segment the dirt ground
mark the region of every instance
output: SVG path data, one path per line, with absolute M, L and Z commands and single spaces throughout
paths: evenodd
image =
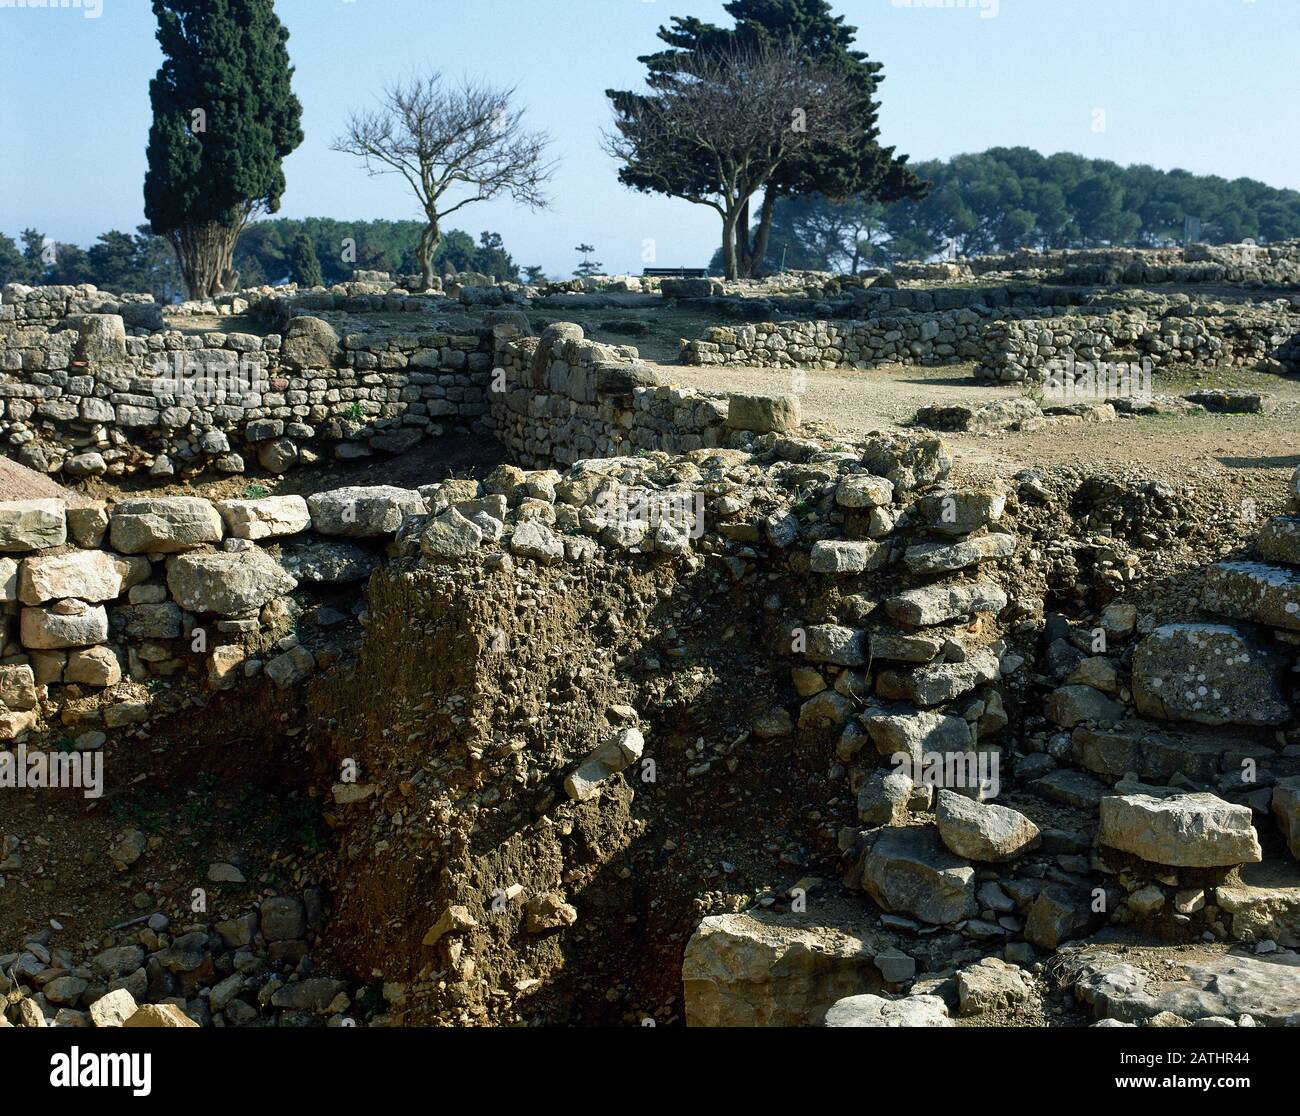
M 1145 467 L 1170 480 L 1221 478 L 1230 475 L 1281 480 L 1299 463 L 1300 381 L 1250 371 L 1207 371 L 1200 377 L 1156 379 L 1156 393 L 1175 395 L 1212 386 L 1249 388 L 1276 396 L 1276 409 L 1270 414 L 1122 417 L 1114 423 L 1055 427 L 1034 432 L 998 434 L 944 433 L 959 468 L 985 465 L 1011 470 L 1055 464 L 1106 467 Z M 976 381 L 968 364 L 929 368 L 895 365 L 868 370 L 816 370 L 803 373 L 801 397 L 803 419 L 847 434 L 908 425 L 919 408 L 932 405 L 973 404 L 1023 395 L 1023 388 Z M 669 382 L 703 389 L 773 394 L 793 390 L 792 372 L 787 369 L 737 369 L 666 365 L 661 368 Z

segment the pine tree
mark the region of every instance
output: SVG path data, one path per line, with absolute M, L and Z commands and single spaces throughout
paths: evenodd
M 575 247 L 575 251 L 579 252 L 583 257 L 582 261 L 573 274 L 580 278 L 588 278 L 602 273 L 603 263 L 592 260 L 591 255 L 596 250 L 593 245 L 584 243 Z
M 857 196 L 866 202 L 924 198 L 927 186 L 907 164 L 907 157 L 879 144 L 877 89 L 883 78 L 882 65 L 852 47 L 857 30 L 833 14 L 828 0 L 728 0 L 723 9 L 736 20 L 734 28 L 722 28 L 694 17 L 672 17 L 670 27 L 661 27 L 657 35 L 669 48 L 638 59 L 647 66 L 649 87 L 656 90 L 694 60 L 745 47 L 793 45 L 808 63 L 838 69 L 853 86 L 857 101 L 857 128 L 850 142 L 836 141 L 806 145 L 780 166 L 765 186 L 762 206 L 751 237 L 748 204 L 736 222 L 734 253 L 740 275 L 756 275 L 763 267 L 777 199 L 820 194 L 835 201 Z M 641 168 L 622 168 L 619 179 L 632 188 L 681 195 L 706 191 L 714 172 L 702 158 L 689 174 L 665 183 L 662 175 L 641 173 Z M 635 118 L 649 100 L 644 95 L 610 90 L 606 92 L 619 118 Z
M 175 250 L 191 297 L 205 298 L 238 284 L 232 256 L 240 231 L 257 213 L 277 211 L 285 185 L 281 161 L 302 142 L 301 105 L 290 89 L 293 71 L 287 50 L 288 33 L 275 14 L 272 0 L 153 0 L 164 61 L 150 87 L 153 118 L 147 151 L 148 167 L 144 185 L 145 212 L 154 232 L 167 237 Z

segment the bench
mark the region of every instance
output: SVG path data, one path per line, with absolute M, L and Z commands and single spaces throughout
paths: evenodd
M 708 274 L 708 268 L 645 268 L 642 274 L 644 278 L 706 278 Z

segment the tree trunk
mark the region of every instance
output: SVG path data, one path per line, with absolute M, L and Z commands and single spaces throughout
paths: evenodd
M 751 257 L 749 235 L 749 223 L 750 203 L 747 197 L 742 204 L 737 220 L 735 232 L 737 265 L 738 275 L 742 277 L 749 277 L 751 273 Z
M 749 273 L 751 277 L 758 278 L 763 273 L 776 201 L 776 192 L 770 188 L 765 191 L 764 198 L 760 211 L 760 218 L 751 255 L 752 265 Z
M 433 287 L 434 281 L 433 259 L 442 238 L 436 219 L 431 218 L 426 226 L 422 229 L 418 247 L 418 257 L 422 268 L 424 288 L 427 290 Z
M 738 218 L 738 212 L 734 211 L 724 215 L 722 243 L 724 276 L 730 280 L 738 279 L 738 265 L 736 243 L 736 230 Z
M 211 222 L 200 225 L 183 227 L 171 232 L 168 236 L 176 255 L 189 298 L 200 300 L 210 298 L 224 291 L 236 289 L 238 282 L 238 273 L 233 270 L 233 254 L 242 226 L 228 226 Z

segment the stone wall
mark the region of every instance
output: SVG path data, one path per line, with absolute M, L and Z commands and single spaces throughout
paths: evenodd
M 586 458 L 622 456 L 658 450 L 676 453 L 726 445 L 734 428 L 759 432 L 798 428 L 798 406 L 793 397 L 771 400 L 665 386 L 651 368 L 639 362 L 636 348 L 600 344 L 584 338 L 581 326 L 565 323 L 548 327 L 540 338 L 520 337 L 512 326 L 497 326 L 496 361 L 501 379 L 488 394 L 496 435 L 517 462 L 533 466 L 567 465 Z
M 1182 304 L 1171 307 L 1158 300 L 1152 307 L 1085 316 L 1067 312 L 983 311 L 968 309 L 930 313 L 884 313 L 863 321 L 767 322 L 741 326 L 716 326 L 707 330 L 703 339 L 683 343 L 682 364 L 765 367 L 868 368 L 881 363 L 933 365 L 975 360 L 977 377 L 1006 380 L 1043 379 L 1049 360 L 1150 360 L 1153 368 L 1249 367 L 1283 374 L 1300 370 L 1300 315 L 1285 301 L 1262 307 Z
M 361 606 L 357 586 L 377 567 L 405 515 L 425 512 L 419 492 L 383 487 L 341 489 L 308 497 L 282 496 L 214 502 L 188 496 L 123 500 L 112 506 L 69 506 L 57 499 L 0 503 L 0 590 L 4 619 L 0 675 L 0 738 L 10 740 L 46 721 L 63 720 L 80 748 L 93 749 L 103 744 L 103 733 L 150 719 L 152 683 L 188 675 L 218 691 L 263 674 L 281 688 L 300 682 L 329 660 L 302 645 L 309 635 L 350 619 L 319 612 L 321 596 L 343 588 L 354 612 Z
M 696 365 L 726 364 L 763 367 L 865 368 L 884 362 L 932 364 L 978 359 L 981 353 L 982 319 L 973 310 L 966 309 L 935 314 L 894 313 L 856 322 L 829 321 L 764 323 L 734 327 L 710 327 L 703 340 L 686 342 L 682 354 L 682 363 Z
M 488 410 L 485 394 L 492 365 L 490 331 L 465 335 L 368 333 L 340 334 L 327 321 L 303 315 L 300 303 L 285 311 L 284 333 L 204 332 L 129 327 L 123 313 L 88 312 L 87 306 L 122 312 L 129 304 L 101 301 L 93 294 L 58 288 L 39 289 L 47 297 L 8 302 L 13 311 L 49 307 L 59 318 L 15 317 L 6 324 L 0 356 L 0 435 L 12 455 L 31 467 L 72 477 L 121 474 L 147 467 L 156 476 L 211 467 L 230 474 L 244 471 L 246 455 L 255 455 L 263 466 L 277 473 L 330 452 L 341 459 L 404 450 L 425 435 L 454 427 L 483 428 Z M 416 309 L 414 300 L 400 301 L 400 309 Z M 370 296 L 352 296 L 368 306 Z
M 1300 370 L 1300 317 L 1279 306 L 1277 310 L 1241 308 L 1203 316 L 1150 316 L 1140 311 L 1099 316 L 1066 315 L 1038 318 L 1008 319 L 994 322 L 983 332 L 981 360 L 975 371 L 976 377 L 1006 381 L 1040 381 L 1047 377 L 1046 366 L 1051 361 L 1132 362 L 1149 361 L 1152 369 L 1245 367 L 1285 374 Z
M 1011 253 L 994 254 L 956 261 L 966 271 L 974 275 L 1017 271 L 1054 272 L 1065 282 L 1093 284 L 1122 282 L 1135 285 L 1170 283 L 1256 283 L 1270 285 L 1292 285 L 1300 283 L 1300 241 L 1284 241 L 1266 247 L 1247 244 L 1224 245 L 1191 245 L 1185 248 L 1061 250 L 1038 252 L 1026 249 Z

